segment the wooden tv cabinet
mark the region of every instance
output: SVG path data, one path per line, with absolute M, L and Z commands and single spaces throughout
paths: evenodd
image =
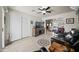
M 37 36 L 43 34 L 44 34 L 45 30 L 44 28 L 32 28 L 32 36 Z

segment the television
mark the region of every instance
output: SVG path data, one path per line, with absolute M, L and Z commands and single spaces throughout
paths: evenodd
M 35 25 L 36 28 L 43 28 L 44 26 L 44 22 L 36 22 Z

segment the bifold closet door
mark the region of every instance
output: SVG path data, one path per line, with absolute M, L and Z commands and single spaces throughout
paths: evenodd
M 11 35 L 10 33 L 11 39 L 11 41 L 13 41 L 21 39 L 21 16 L 20 15 L 15 13 L 11 13 L 10 18 L 10 31 Z
M 30 22 L 28 18 L 26 17 L 22 17 L 22 38 L 30 36 Z

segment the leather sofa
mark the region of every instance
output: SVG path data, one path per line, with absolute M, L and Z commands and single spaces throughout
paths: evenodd
M 71 46 L 71 47 L 75 49 L 75 51 L 78 51 L 79 53 L 79 30 L 72 28 L 74 29 L 70 29 L 72 30 L 68 32 L 63 34 L 62 33 L 58 33 L 58 37 L 55 39 L 58 39 L 62 41 L 64 41 L 68 42 Z M 53 41 L 52 39 L 51 41 Z M 72 34 L 72 32 L 73 32 L 73 33 Z M 61 34 L 62 34 L 62 35 L 61 36 Z M 62 37 L 62 40 L 61 39 Z

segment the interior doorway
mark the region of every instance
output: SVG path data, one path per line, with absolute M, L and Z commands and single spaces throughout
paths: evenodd
M 52 34 L 53 22 L 53 20 L 51 19 L 47 20 L 46 21 L 46 33 L 48 34 Z

